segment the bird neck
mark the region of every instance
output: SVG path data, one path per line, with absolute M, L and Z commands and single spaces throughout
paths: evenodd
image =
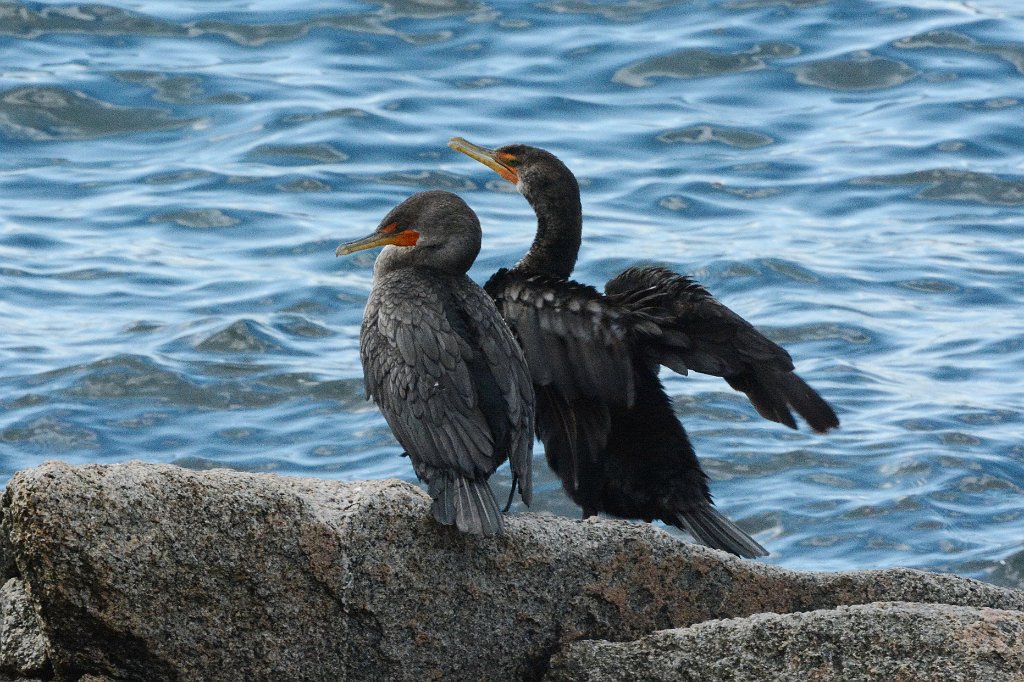
M 573 270 L 581 243 L 582 231 L 582 212 L 578 188 L 573 192 L 539 192 L 528 194 L 526 198 L 534 209 L 538 219 L 536 236 L 529 250 L 516 266 L 517 270 L 535 274 L 544 274 L 567 279 Z

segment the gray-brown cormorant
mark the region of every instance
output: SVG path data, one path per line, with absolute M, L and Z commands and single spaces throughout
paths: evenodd
M 530 504 L 534 406 L 533 390 L 523 353 L 487 294 L 466 275 L 479 252 L 482 236 L 477 216 L 461 198 L 448 192 L 431 191 L 415 194 L 390 211 L 372 235 L 338 246 L 337 256 L 385 244 L 374 265 L 373 287 L 366 305 L 360 335 L 360 351 L 367 395 L 377 402 L 395 436 L 410 457 L 418 477 L 428 485 L 434 519 L 474 535 L 493 536 L 503 532 L 502 514 L 486 479 L 508 458 L 522 499 Z
M 544 444 L 548 461 L 571 498 L 582 507 L 584 517 L 603 512 L 623 518 L 658 519 L 689 532 L 701 543 L 745 557 L 768 555 L 765 549 L 714 508 L 706 476 L 658 378 L 659 364 L 683 374 L 690 370 L 722 377 L 734 388 L 745 393 L 762 417 L 796 428 L 791 409 L 805 418 L 814 430 L 823 432 L 839 425 L 832 408 L 796 374 L 789 354 L 713 297 L 695 281 L 661 267 L 630 267 L 608 282 L 603 295 L 594 288 L 570 280 L 581 242 L 582 213 L 578 183 L 570 170 L 552 153 L 519 143 L 491 150 L 454 137 L 448 145 L 484 164 L 515 185 L 535 210 L 538 230 L 530 250 L 514 268 L 500 270 L 484 285 L 524 348 L 537 396 L 537 433 Z

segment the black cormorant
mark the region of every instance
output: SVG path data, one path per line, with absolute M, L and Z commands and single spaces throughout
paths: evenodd
M 578 183 L 570 170 L 552 153 L 519 143 L 491 150 L 454 137 L 448 145 L 484 164 L 515 185 L 535 210 L 538 230 L 529 252 L 512 269 L 501 269 L 484 285 L 523 347 L 537 394 L 537 433 L 544 444 L 548 462 L 586 517 L 602 512 L 623 518 L 658 519 L 689 532 L 701 543 L 745 557 L 765 556 L 767 551 L 714 508 L 706 476 L 658 378 L 659 364 L 683 374 L 690 370 L 722 377 L 734 388 L 745 393 L 762 417 L 796 428 L 791 409 L 805 418 L 814 430 L 824 432 L 840 424 L 832 408 L 796 374 L 789 354 L 712 296 L 699 283 L 662 267 L 630 267 L 608 282 L 603 293 L 569 279 L 581 244 L 582 213 Z
M 486 479 L 508 458 L 513 472 L 513 485 L 528 505 L 531 499 L 531 466 L 533 435 L 534 393 L 523 354 L 489 296 L 465 274 L 480 251 L 481 233 L 477 216 L 460 197 L 447 192 L 431 191 L 413 195 L 389 212 L 372 235 L 338 246 L 337 256 L 386 244 L 374 264 L 373 287 L 366 305 L 360 335 L 360 351 L 367 395 L 377 402 L 395 436 L 410 457 L 417 476 L 428 485 L 433 517 L 442 524 L 457 526 L 463 532 L 486 536 L 499 535 L 503 529 L 502 515 Z

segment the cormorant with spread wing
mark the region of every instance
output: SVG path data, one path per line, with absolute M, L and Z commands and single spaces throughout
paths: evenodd
M 689 532 L 701 543 L 745 557 L 767 556 L 765 549 L 714 508 L 706 476 L 658 378 L 659 364 L 683 374 L 690 370 L 722 377 L 735 389 L 745 392 L 761 416 L 796 429 L 793 411 L 802 416 L 815 431 L 824 432 L 840 424 L 834 410 L 796 374 L 789 354 L 712 296 L 699 283 L 662 267 L 630 267 L 608 282 L 604 292 L 570 280 L 582 239 L 582 211 L 577 179 L 559 159 L 545 150 L 515 143 L 492 151 L 456 137 L 448 145 L 484 164 L 515 185 L 535 210 L 538 230 L 529 252 L 513 268 L 500 270 L 484 285 L 523 347 L 537 396 L 537 434 L 544 444 L 548 462 L 586 517 L 602 512 L 623 518 L 658 519 Z

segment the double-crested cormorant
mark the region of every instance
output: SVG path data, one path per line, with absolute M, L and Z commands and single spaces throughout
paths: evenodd
M 584 517 L 603 512 L 623 518 L 658 519 L 689 532 L 701 543 L 745 557 L 768 555 L 765 549 L 714 508 L 706 476 L 658 378 L 659 364 L 683 374 L 690 370 L 722 377 L 734 388 L 744 392 L 763 417 L 796 428 L 791 409 L 805 418 L 814 430 L 824 432 L 840 423 L 832 408 L 795 373 L 790 355 L 688 278 L 661 267 L 630 267 L 608 282 L 603 295 L 594 288 L 569 280 L 581 244 L 582 214 L 578 182 L 561 160 L 543 149 L 517 144 L 491 150 L 454 137 L 448 145 L 488 166 L 517 187 L 537 213 L 537 234 L 529 251 L 514 268 L 499 270 L 484 286 L 523 346 L 537 394 L 537 431 L 552 469 L 559 475 L 569 496 L 582 507 Z
M 415 194 L 390 211 L 372 235 L 338 246 L 337 256 L 387 244 L 375 261 L 372 291 L 366 305 L 360 335 L 360 351 L 367 395 L 376 401 L 400 444 L 409 455 L 417 476 L 428 485 L 434 519 L 473 535 L 494 536 L 503 532 L 502 514 L 486 479 L 508 458 L 523 501 L 530 504 L 534 406 L 534 394 L 523 353 L 487 294 L 465 275 L 481 249 L 481 229 L 476 215 L 462 199 L 448 192 L 431 191 Z

